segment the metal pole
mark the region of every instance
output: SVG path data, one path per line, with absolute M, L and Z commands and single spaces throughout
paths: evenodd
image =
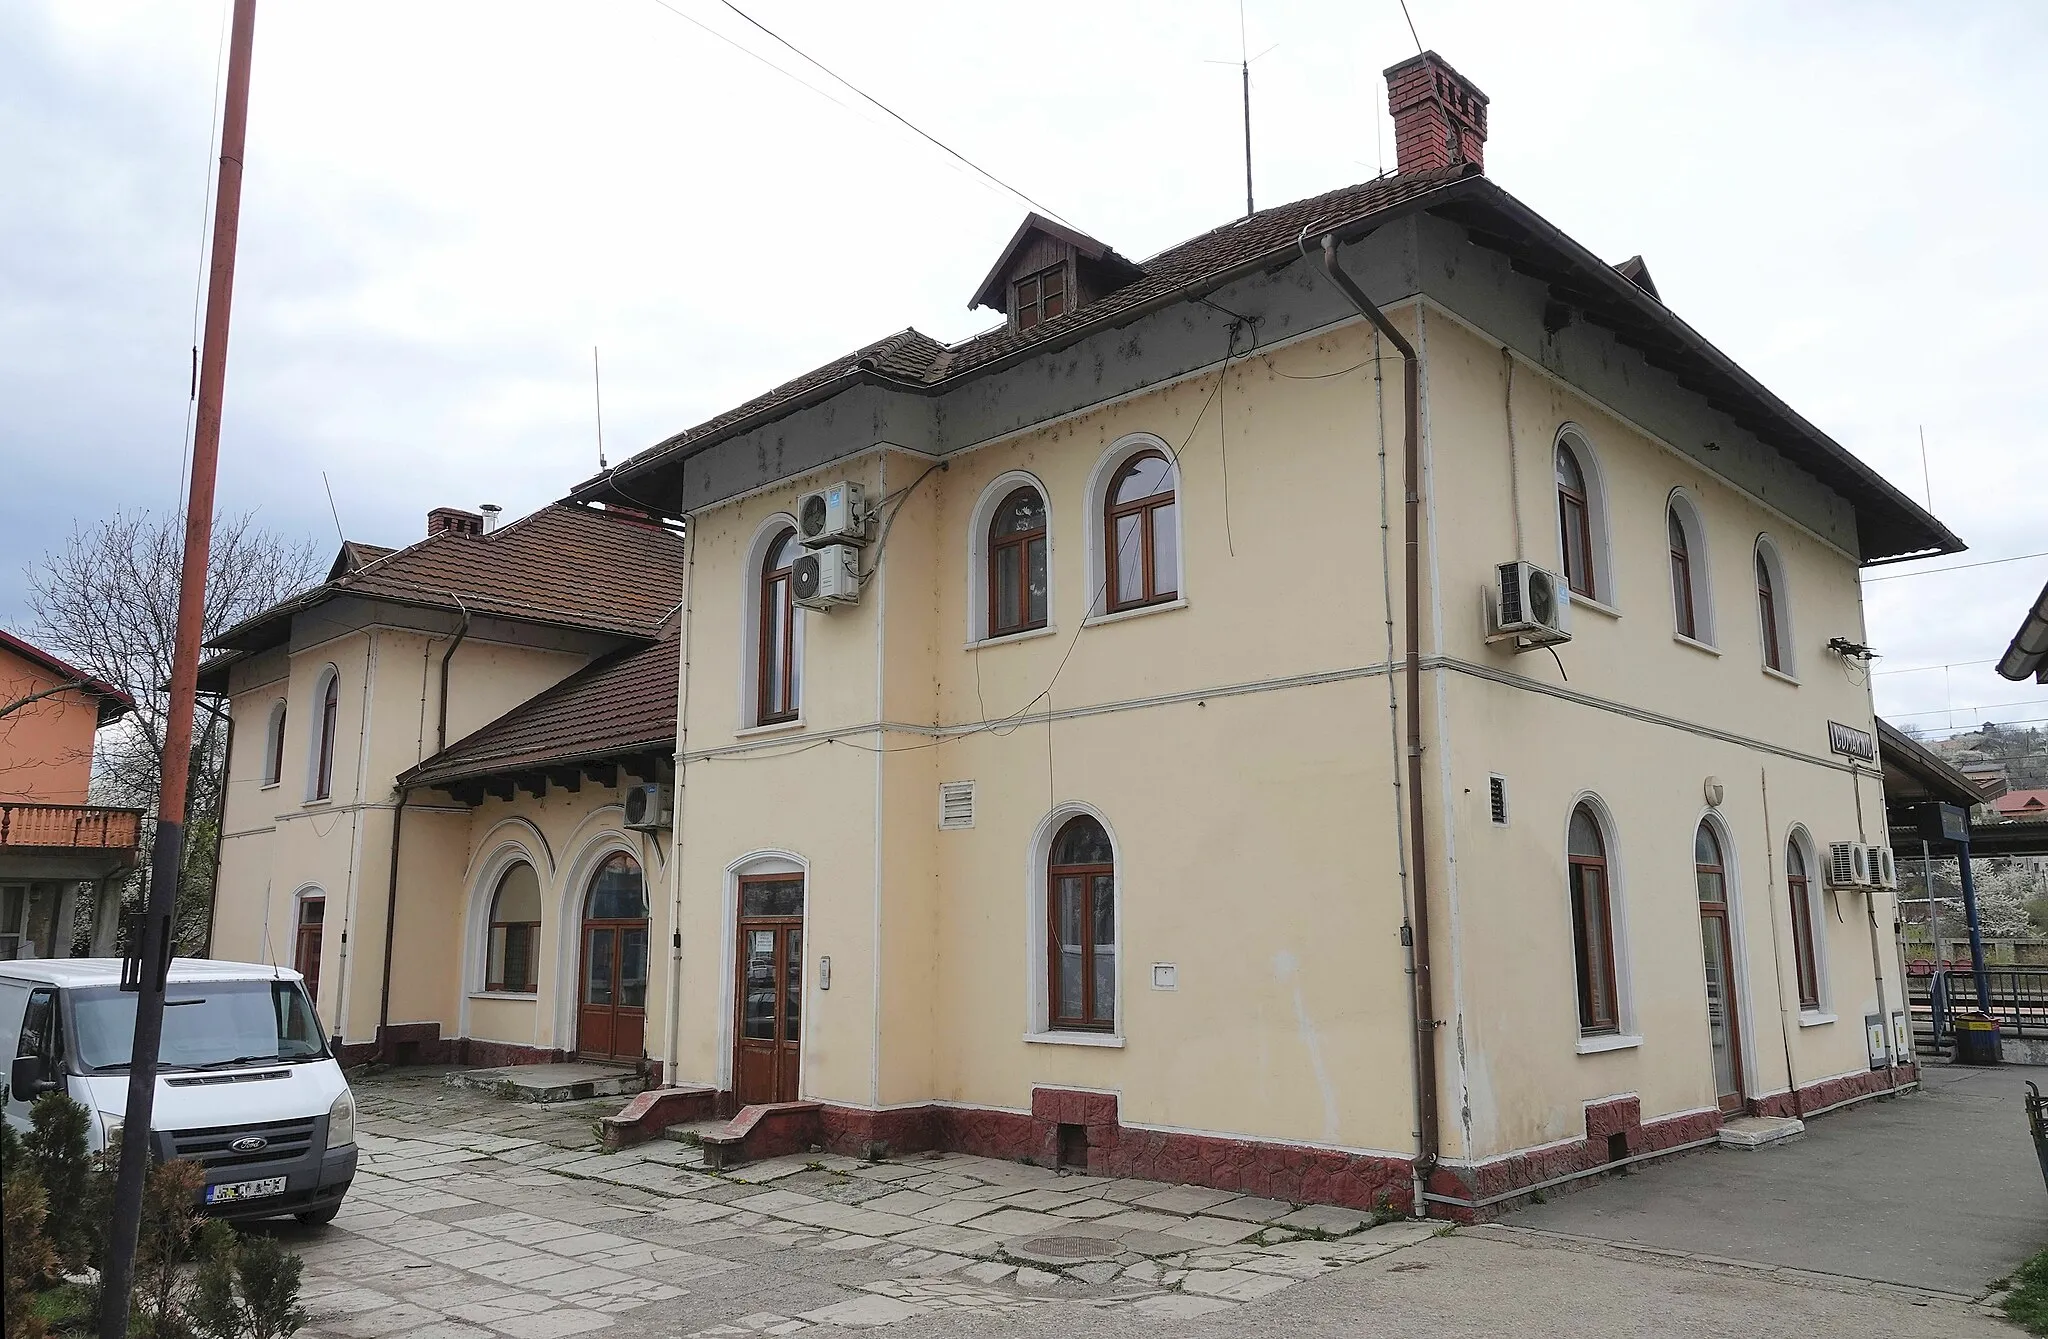
M 199 648 L 202 633 L 245 144 L 255 0 L 235 0 L 233 15 L 198 402 L 156 830 L 139 953 L 124 972 L 124 985 L 138 991 L 124 1128 L 102 1286 L 99 1339 L 125 1339 L 145 1181 L 153 1142 L 151 1130 L 167 978 L 173 948 L 172 927 L 182 858 Z
M 1984 957 L 1980 919 L 1974 892 L 1969 841 L 1956 842 L 1960 875 L 1960 881 L 1966 915 L 1978 1009 L 1985 1014 L 1990 1014 L 1990 991 Z

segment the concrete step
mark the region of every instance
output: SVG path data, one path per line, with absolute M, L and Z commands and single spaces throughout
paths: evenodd
M 454 1071 L 445 1076 L 448 1085 L 488 1091 L 507 1100 L 540 1103 L 552 1103 L 637 1094 L 647 1088 L 646 1080 L 632 1068 L 592 1063 L 557 1063 Z
M 1748 1116 L 1726 1121 L 1718 1131 L 1717 1139 L 1722 1146 L 1751 1150 L 1786 1139 L 1803 1132 L 1804 1126 L 1802 1120 L 1786 1117 Z

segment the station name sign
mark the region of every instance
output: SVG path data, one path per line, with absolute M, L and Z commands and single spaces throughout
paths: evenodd
M 1843 723 L 1830 720 L 1827 724 L 1830 749 L 1835 754 L 1875 764 L 1877 760 L 1876 740 L 1874 735 Z

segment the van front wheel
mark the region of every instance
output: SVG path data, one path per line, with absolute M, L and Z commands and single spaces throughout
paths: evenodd
M 323 1227 L 333 1222 L 342 1206 L 338 1203 L 318 1210 L 295 1215 L 297 1222 L 309 1227 Z

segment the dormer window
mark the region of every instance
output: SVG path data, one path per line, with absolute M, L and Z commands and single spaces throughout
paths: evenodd
M 1010 311 L 1018 329 L 1027 329 L 1063 314 L 1068 308 L 1068 287 L 1067 266 L 1063 261 L 1015 281 Z

